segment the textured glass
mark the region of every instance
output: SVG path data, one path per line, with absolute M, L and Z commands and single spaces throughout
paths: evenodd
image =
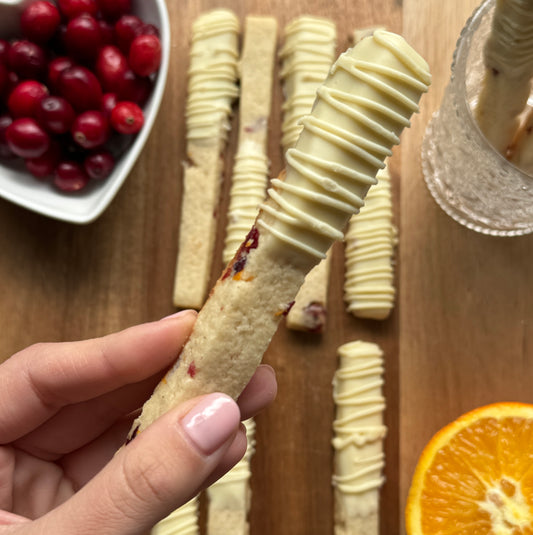
M 479 129 L 471 111 L 481 86 L 484 69 L 482 57 L 482 50 L 490 28 L 495 0 L 490 0 L 482 3 L 469 20 L 460 35 L 454 55 L 450 82 L 446 89 L 440 108 L 434 115 L 428 126 L 422 146 L 422 166 L 425 180 L 432 195 L 443 210 L 455 220 L 471 229 L 486 234 L 501 236 L 517 236 L 533 232 L 533 177 L 522 172 L 509 162 L 490 145 Z

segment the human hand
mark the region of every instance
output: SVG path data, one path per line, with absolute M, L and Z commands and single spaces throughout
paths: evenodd
M 101 338 L 78 342 L 38 344 L 26 348 L 0 365 L 0 534 L 107 535 L 139 535 L 147 532 L 157 522 L 221 476 L 241 458 L 246 448 L 245 432 L 239 421 L 252 416 L 275 398 L 276 384 L 273 369 L 261 365 L 236 403 L 224 394 L 212 394 L 187 401 L 164 415 L 126 446 L 120 449 L 138 409 L 179 353 L 190 332 L 196 316 L 194 312 L 187 311 L 160 321 L 141 325 Z

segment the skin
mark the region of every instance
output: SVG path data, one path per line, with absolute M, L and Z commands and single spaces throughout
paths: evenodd
M 219 424 L 218 435 L 222 437 L 220 446 L 207 454 L 190 438 L 181 421 L 203 398 L 189 400 L 164 415 L 126 446 L 121 448 L 135 415 L 171 363 L 176 359 L 193 326 L 197 314 L 187 311 L 180 315 L 137 326 L 100 338 L 84 341 L 33 345 L 14 355 L 0 366 L 2 385 L 0 392 L 0 535 L 67 534 L 134 535 L 147 533 L 154 524 L 220 477 L 243 456 L 246 446 L 245 428 L 237 421 Z M 253 416 L 276 398 L 276 384 L 274 372 L 269 366 L 261 365 L 238 400 L 241 420 Z

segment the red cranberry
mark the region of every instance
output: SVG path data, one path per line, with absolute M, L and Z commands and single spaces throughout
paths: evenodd
M 31 174 L 37 178 L 41 179 L 53 174 L 60 160 L 61 152 L 59 145 L 56 143 L 52 143 L 46 152 L 41 157 L 26 159 L 25 162 L 26 167 Z
M 119 102 L 112 111 L 110 121 L 113 128 L 120 133 L 125 134 L 135 134 L 141 129 L 144 123 L 144 116 L 140 107 L 136 103 L 124 101 L 126 102 Z
M 44 43 L 51 39 L 60 24 L 60 15 L 56 6 L 50 2 L 39 0 L 28 5 L 22 12 L 20 20 L 21 30 L 24 36 L 33 41 L 39 43 Z
M 74 61 L 70 58 L 66 56 L 60 56 L 53 59 L 48 65 L 48 84 L 52 91 L 58 91 L 58 81 L 61 74 L 64 70 L 71 67 L 75 65 Z
M 6 131 L 13 121 L 10 115 L 6 114 L 0 116 L 0 157 L 5 159 L 15 157 L 15 155 L 10 148 L 7 142 L 6 135 Z
M 102 180 L 108 177 L 111 173 L 115 165 L 115 161 L 111 153 L 105 149 L 100 149 L 88 155 L 84 161 L 84 169 L 91 179 Z
M 74 122 L 71 131 L 73 138 L 80 146 L 86 149 L 91 149 L 99 146 L 105 143 L 109 137 L 109 123 L 107 117 L 103 112 L 90 110 L 79 115 Z
M 72 192 L 81 190 L 87 185 L 89 178 L 82 166 L 74 161 L 62 161 L 56 168 L 54 176 L 54 185 L 64 192 Z
M 56 96 L 47 96 L 40 101 L 36 109 L 35 115 L 38 122 L 47 130 L 55 134 L 61 134 L 69 132 L 75 118 L 75 113 L 69 102 L 64 98 Z
M 19 83 L 11 92 L 7 102 L 9 110 L 14 118 L 25 117 L 34 117 L 36 112 L 37 107 L 42 99 L 48 95 L 48 90 L 45 85 L 33 80 L 29 80 Z
M 105 93 L 102 98 L 101 111 L 105 113 L 109 117 L 112 111 L 118 102 L 117 95 L 114 93 Z
M 58 5 L 60 10 L 66 18 L 71 19 L 81 14 L 86 13 L 93 15 L 97 15 L 98 7 L 95 0 L 58 0 Z
M 100 27 L 97 21 L 93 16 L 86 14 L 82 14 L 70 20 L 67 25 L 64 37 L 66 49 L 73 56 L 84 60 L 88 60 L 95 57 L 102 42 L 100 31 Z
M 148 76 L 157 71 L 161 63 L 161 43 L 158 37 L 154 35 L 139 35 L 132 41 L 129 52 L 129 63 L 132 70 L 137 74 L 141 76 Z
M 61 95 L 69 101 L 76 110 L 81 111 L 100 108 L 102 96 L 102 90 L 99 82 L 95 75 L 85 67 L 79 66 L 73 66 L 63 71 L 59 78 L 59 91 Z
M 6 131 L 6 138 L 9 146 L 13 153 L 23 158 L 34 158 L 44 155 L 50 144 L 50 139 L 48 135 L 34 119 L 28 118 L 20 118 L 13 121 Z
M 12 43 L 8 53 L 8 63 L 10 68 L 22 79 L 41 79 L 46 72 L 47 61 L 45 52 L 39 45 L 27 40 L 19 40 Z
M 103 19 L 98 19 L 98 23 L 100 30 L 100 34 L 101 38 L 102 46 L 111 45 L 115 44 L 115 38 L 114 25 L 107 21 Z
M 7 66 L 8 62 L 8 54 L 10 46 L 9 42 L 3 39 L 0 39 L 0 62 Z
M 129 13 L 131 10 L 131 0 L 97 0 L 98 5 L 100 10 L 102 14 L 105 18 L 110 20 L 114 20 L 118 18 L 122 15 Z
M 105 46 L 99 51 L 96 63 L 95 70 L 98 77 L 104 90 L 108 92 L 115 92 L 119 91 L 126 72 L 128 68 L 127 60 L 123 53 L 115 46 Z
M 153 86 L 153 81 L 147 77 L 141 77 L 137 75 L 129 68 L 125 73 L 118 94 L 120 100 L 125 100 L 134 102 L 142 107 L 146 102 L 151 93 Z
M 126 54 L 129 54 L 129 49 L 132 42 L 136 36 L 140 35 L 144 24 L 142 20 L 137 16 L 128 14 L 129 15 L 124 15 L 115 23 L 115 35 L 118 47 Z

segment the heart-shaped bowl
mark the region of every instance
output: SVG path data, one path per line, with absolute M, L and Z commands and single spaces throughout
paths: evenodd
M 151 95 L 143 108 L 145 119 L 144 125 L 131 144 L 118 160 L 111 174 L 104 180 L 91 180 L 85 188 L 76 193 L 65 193 L 60 191 L 49 181 L 42 181 L 35 178 L 26 170 L 23 161 L 0 161 L 0 197 L 33 211 L 56 219 L 78 224 L 87 224 L 98 218 L 109 205 L 124 182 L 142 151 L 158 113 L 166 82 L 169 63 L 170 47 L 170 26 L 165 0 L 132 0 L 132 12 L 145 22 L 153 24 L 159 28 L 162 47 L 162 56 L 161 65 L 156 77 Z M 0 17 L 16 19 L 23 6 L 28 4 L 28 0 L 0 0 Z

